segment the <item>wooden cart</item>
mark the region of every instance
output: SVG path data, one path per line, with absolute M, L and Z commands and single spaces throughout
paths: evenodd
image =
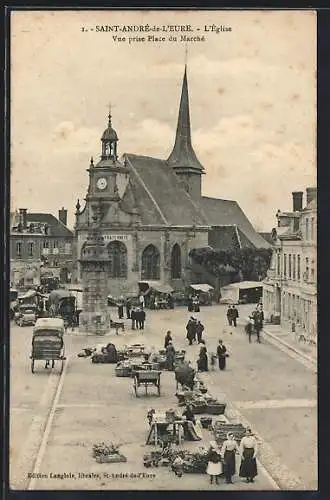
M 160 379 L 161 371 L 155 370 L 138 370 L 133 373 L 133 381 L 134 389 L 136 397 L 138 397 L 138 389 L 141 385 L 145 387 L 145 394 L 148 395 L 148 388 L 153 386 L 157 388 L 158 396 L 160 396 Z
M 65 360 L 63 335 L 65 330 L 63 319 L 57 318 L 39 318 L 37 321 L 33 331 L 31 359 L 31 371 L 34 373 L 35 360 L 40 360 L 45 361 L 45 368 L 54 368 L 56 360 L 61 363 L 60 368 L 60 373 L 62 373 Z

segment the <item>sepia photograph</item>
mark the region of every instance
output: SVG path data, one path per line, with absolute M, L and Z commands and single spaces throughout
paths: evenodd
M 9 486 L 11 490 L 196 491 L 278 491 L 318 489 L 317 366 L 317 223 L 316 124 L 317 64 L 316 11 L 310 10 L 14 10 L 10 14 L 10 325 Z

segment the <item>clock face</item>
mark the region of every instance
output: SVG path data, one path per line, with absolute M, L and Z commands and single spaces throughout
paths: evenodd
M 107 180 L 104 178 L 100 178 L 98 179 L 96 184 L 98 189 L 103 190 L 107 187 Z

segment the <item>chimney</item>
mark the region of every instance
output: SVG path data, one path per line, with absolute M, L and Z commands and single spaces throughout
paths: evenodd
M 19 209 L 20 217 L 20 223 L 22 224 L 22 228 L 23 230 L 27 228 L 27 209 Z
M 300 192 L 292 192 L 293 208 L 293 210 L 294 212 L 303 210 L 302 209 L 303 193 L 304 192 L 298 191 Z
M 62 222 L 66 227 L 67 225 L 67 210 L 62 207 L 62 208 L 58 213 L 58 217 L 61 223 Z
M 310 187 L 306 189 L 306 204 L 308 205 L 312 200 L 317 198 L 317 188 L 315 187 Z

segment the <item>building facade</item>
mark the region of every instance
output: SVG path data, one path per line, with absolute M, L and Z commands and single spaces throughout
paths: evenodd
M 303 209 L 303 192 L 293 192 L 293 212 L 277 212 L 277 228 L 273 229 L 274 247 L 270 269 L 264 283 L 264 294 L 263 299 L 265 312 L 268 319 L 277 318 L 284 327 L 312 341 L 317 341 L 317 192 L 315 187 L 306 189 L 306 203 Z
M 94 215 L 100 214 L 100 230 L 105 241 L 107 254 L 108 292 L 115 296 L 136 290 L 139 281 L 158 281 L 177 289 L 183 289 L 192 279 L 189 263 L 189 253 L 191 249 L 209 246 L 210 231 L 216 232 L 218 240 L 222 232 L 228 230 L 228 226 L 235 226 L 235 233 L 258 247 L 269 247 L 268 243 L 257 233 L 235 201 L 202 197 L 202 176 L 206 172 L 198 159 L 192 145 L 187 76 L 187 70 L 185 66 L 174 146 L 168 160 L 126 153 L 118 158 L 118 136 L 112 125 L 112 118 L 109 114 L 108 125 L 101 138 L 101 152 L 100 159 L 95 165 L 92 157 L 88 170 L 89 181 L 84 208 L 77 202 L 75 225 L 77 270 L 75 277 L 77 281 L 81 281 L 81 272 L 79 262 L 83 253 Z
M 40 279 L 43 273 L 47 273 L 59 278 L 65 282 L 70 281 L 73 265 L 74 241 L 74 235 L 72 231 L 67 228 L 67 211 L 63 207 L 59 212 L 58 220 L 53 214 L 41 213 L 28 213 L 26 209 L 21 209 L 17 212 L 11 215 L 10 243 L 10 281 L 12 286 L 35 284 L 40 284 Z

